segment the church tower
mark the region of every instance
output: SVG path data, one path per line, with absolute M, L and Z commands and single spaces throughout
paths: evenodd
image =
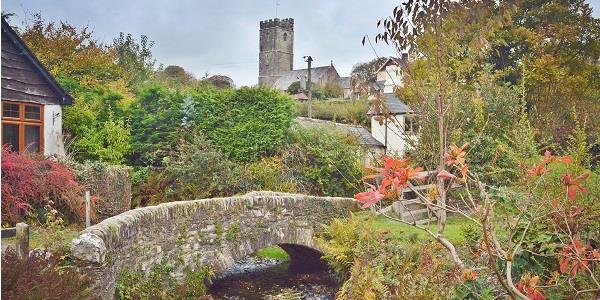
M 294 20 L 290 18 L 282 19 L 274 18 L 276 19 L 265 20 L 260 22 L 259 74 L 258 81 L 259 85 L 272 86 L 277 79 L 293 69 L 293 48 Z

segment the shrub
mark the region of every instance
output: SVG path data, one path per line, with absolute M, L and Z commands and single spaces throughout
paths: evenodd
M 82 220 L 84 215 L 84 200 L 81 195 L 82 187 L 75 181 L 73 172 L 63 164 L 40 156 L 32 156 L 25 154 L 20 154 L 9 150 L 7 146 L 3 146 L 1 163 L 2 167 L 2 219 L 15 223 L 37 212 L 41 212 L 50 207 L 55 208 L 68 218 Z
M 202 89 L 196 92 L 193 97 L 196 103 L 196 127 L 203 131 L 207 139 L 217 148 L 229 157 L 238 161 L 253 161 L 266 154 L 273 153 L 282 145 L 292 119 L 292 101 L 290 97 L 276 90 L 264 88 L 252 88 L 244 87 L 236 91 L 224 90 L 218 92 L 213 89 Z
M 280 156 L 274 156 L 272 157 L 264 157 L 259 161 L 248 163 L 245 167 L 244 177 L 248 182 L 252 190 L 263 190 L 283 192 L 294 193 L 298 192 L 302 188 L 297 186 L 296 180 L 291 176 L 289 168 L 283 161 Z
M 65 108 L 64 117 L 64 127 L 72 136 L 73 140 L 71 147 L 75 157 L 80 161 L 89 159 L 98 160 L 115 164 L 123 163 L 126 156 L 131 150 L 130 139 L 130 128 L 125 124 L 123 107 L 124 96 L 107 88 L 100 88 L 92 89 L 83 87 L 71 80 L 63 79 L 61 81 L 69 92 L 76 98 L 74 104 Z
M 130 167 L 115 165 L 111 165 L 98 161 L 84 161 L 83 163 L 69 162 L 69 165 L 76 175 L 76 180 L 89 191 L 94 199 L 94 211 L 97 218 L 93 221 L 100 221 L 106 218 L 125 212 L 131 208 L 131 201 L 132 189 L 129 171 Z
M 169 89 L 162 86 L 153 84 L 140 90 L 138 97 L 131 110 L 133 150 L 131 162 L 137 165 L 161 166 L 163 158 L 172 155 L 181 138 L 181 130 L 196 128 L 204 132 L 206 139 L 229 158 L 239 161 L 254 161 L 265 154 L 273 153 L 283 142 L 292 118 L 291 98 L 278 91 L 264 88 L 242 88 L 238 90 L 226 89 L 219 90 L 209 85 L 199 85 L 192 89 L 174 88 Z
M 351 196 L 363 186 L 361 182 L 363 163 L 362 159 L 364 150 L 353 138 L 339 132 L 317 128 L 305 128 L 297 126 L 291 130 L 289 143 L 282 152 L 282 160 L 291 177 L 296 183 L 298 192 L 316 195 L 339 196 Z
M 155 84 L 150 84 L 139 89 L 137 97 L 130 110 L 132 143 L 133 150 L 130 157 L 130 163 L 137 165 L 141 165 L 160 166 L 163 158 L 172 154 L 175 147 L 179 139 L 179 128 L 182 122 L 182 105 L 185 97 L 182 91 L 172 88 L 167 88 L 163 86 Z
M 71 265 L 68 256 L 64 253 L 32 252 L 28 258 L 22 260 L 18 259 L 15 251 L 12 247 L 3 251 L 2 260 L 2 290 L 1 294 L 3 299 L 95 299 L 99 298 L 91 293 L 90 280 L 79 273 L 76 267 Z
M 197 199 L 221 196 L 228 196 L 242 190 L 242 169 L 235 163 L 230 161 L 222 154 L 207 142 L 201 132 L 195 131 L 186 138 L 180 141 L 173 155 L 163 159 L 163 167 L 152 171 L 138 186 L 134 203 L 143 205 L 174 201 Z
M 296 81 L 291 84 L 290 84 L 286 90 L 287 93 L 290 94 L 297 94 L 300 90 L 301 86 L 300 81 Z
M 436 244 L 416 245 L 401 245 L 396 241 L 389 239 L 386 232 L 379 232 L 374 229 L 371 219 L 353 215 L 344 220 L 335 219 L 330 225 L 326 226 L 324 231 L 317 241 L 324 254 L 323 258 L 330 264 L 338 275 L 344 282 L 336 295 L 336 299 L 445 299 L 449 298 L 452 288 L 457 281 L 456 271 L 448 257 L 439 254 L 441 249 Z

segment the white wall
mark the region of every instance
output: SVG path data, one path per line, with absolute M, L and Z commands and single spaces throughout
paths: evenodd
M 48 156 L 53 155 L 64 156 L 65 154 L 62 131 L 62 107 L 59 105 L 44 105 L 44 155 Z
M 404 115 L 395 115 L 394 120 L 390 119 L 393 117 L 388 118 L 387 123 L 387 153 L 402 156 L 404 156 L 409 149 L 409 145 L 406 140 L 414 138 L 413 134 L 406 135 L 404 132 Z M 386 127 L 383 121 L 381 125 L 376 116 L 371 116 L 371 132 L 374 138 L 381 142 L 382 144 L 386 145 L 385 136 Z
M 385 69 L 377 73 L 377 81 L 385 81 L 384 86 L 384 93 L 393 93 L 396 86 L 403 86 L 401 68 L 396 65 L 388 65 Z

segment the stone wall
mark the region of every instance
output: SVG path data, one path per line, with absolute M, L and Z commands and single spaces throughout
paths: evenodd
M 96 287 L 104 299 L 114 298 L 115 283 L 124 267 L 141 268 L 146 271 L 164 259 L 177 263 L 178 269 L 174 275 L 182 280 L 186 268 L 196 269 L 203 266 L 211 266 L 217 274 L 238 260 L 264 247 L 279 244 L 298 245 L 315 249 L 314 234 L 325 223 L 336 217 L 343 217 L 359 207 L 352 198 L 321 197 L 269 192 L 253 192 L 242 196 L 166 203 L 156 206 L 135 209 L 107 219 L 81 232 L 78 238 L 72 241 L 72 255 L 80 261 L 83 270 L 94 278 Z

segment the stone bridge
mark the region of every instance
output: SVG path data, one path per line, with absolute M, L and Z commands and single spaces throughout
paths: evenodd
M 289 253 L 292 261 L 300 259 L 300 256 L 318 251 L 313 236 L 320 226 L 336 217 L 344 217 L 351 211 L 358 209 L 357 203 L 352 198 L 322 197 L 269 192 L 252 192 L 242 196 L 174 202 L 134 209 L 107 219 L 82 231 L 77 238 L 72 241 L 71 254 L 78 259 L 84 272 L 92 277 L 99 294 L 105 299 L 114 298 L 115 285 L 122 270 L 127 267 L 133 270 L 140 268 L 145 271 L 165 259 L 173 263 L 178 262 L 175 277 L 183 279 L 186 269 L 194 270 L 203 266 L 211 266 L 217 274 L 238 260 L 262 248 L 273 245 L 279 245 Z

